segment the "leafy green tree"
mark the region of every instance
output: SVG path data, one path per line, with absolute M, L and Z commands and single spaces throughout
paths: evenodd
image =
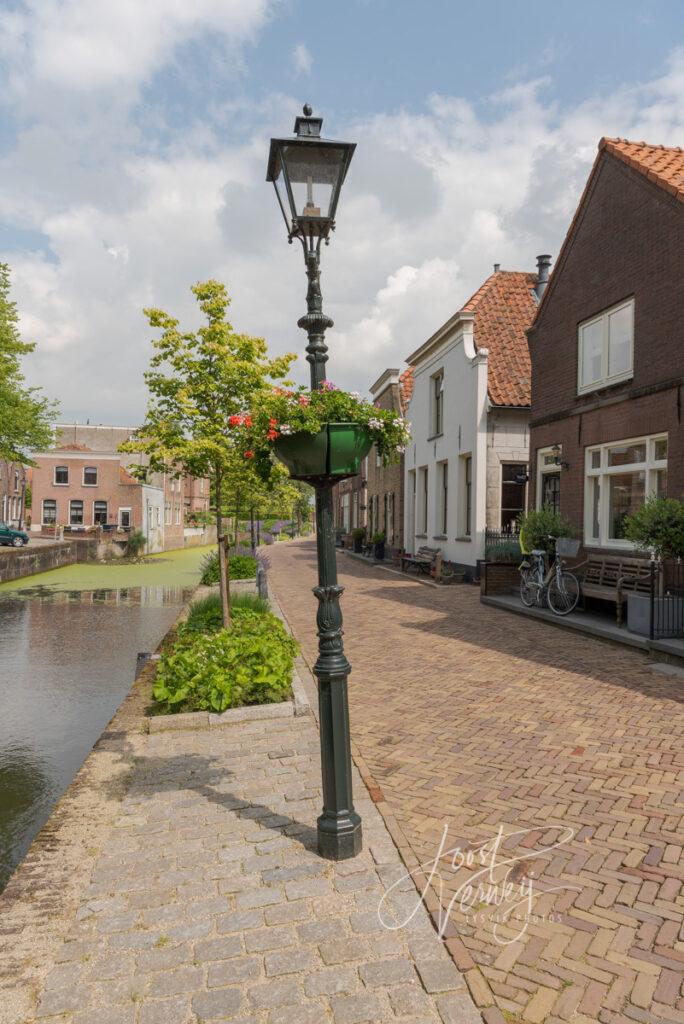
M 624 536 L 642 550 L 653 552 L 658 559 L 684 557 L 684 503 L 676 499 L 651 496 L 636 512 L 626 518 L 624 524 Z
M 14 462 L 33 465 L 30 452 L 48 448 L 53 442 L 53 424 L 58 412 L 57 406 L 43 395 L 41 389 L 27 386 L 21 367 L 21 358 L 35 350 L 35 344 L 21 341 L 19 330 L 19 318 L 16 305 L 10 298 L 10 268 L 6 263 L 0 263 L 0 457 L 8 463 Z
M 247 478 L 254 472 L 230 420 L 252 406 L 260 392 L 269 391 L 274 381 L 283 381 L 295 356 L 287 355 L 270 359 L 263 339 L 236 332 L 226 317 L 230 301 L 225 285 L 213 279 L 191 287 L 206 322 L 197 331 L 181 331 L 178 320 L 160 309 L 152 308 L 143 310 L 151 327 L 161 329 L 161 336 L 153 341 L 154 351 L 149 370 L 145 375 L 150 398 L 145 422 L 132 438 L 121 446 L 122 451 L 143 453 L 149 457 L 149 467 L 152 471 L 183 472 L 194 476 L 209 478 L 215 502 L 219 558 L 221 562 L 220 585 L 224 625 L 230 625 L 228 574 L 222 512 L 226 486 L 238 475 Z

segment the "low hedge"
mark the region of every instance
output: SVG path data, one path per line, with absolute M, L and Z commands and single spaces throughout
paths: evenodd
M 229 555 L 229 578 L 236 580 L 256 578 L 256 559 L 252 556 L 240 554 Z M 201 584 L 210 585 L 219 582 L 219 553 L 215 551 L 205 557 L 201 564 Z
M 175 645 L 160 658 L 153 690 L 154 700 L 168 713 L 202 710 L 216 712 L 239 706 L 281 702 L 289 697 L 295 657 L 298 653 L 298 644 L 275 615 L 235 607 L 231 628 L 201 634 L 191 629 L 180 631 Z

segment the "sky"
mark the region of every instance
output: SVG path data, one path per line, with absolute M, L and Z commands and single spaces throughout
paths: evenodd
M 344 0 L 0 0 L 0 260 L 9 263 L 24 339 L 38 345 L 24 365 L 28 378 L 61 404 L 61 420 L 134 424 L 144 417 L 146 394 L 142 375 L 150 359 L 152 333 L 141 310 L 152 305 L 170 311 L 190 330 L 200 323 L 189 286 L 211 277 L 225 281 L 232 297 L 231 320 L 237 330 L 265 337 L 272 351 L 300 353 L 294 376 L 306 383 L 305 336 L 295 323 L 305 310 L 306 282 L 300 248 L 288 245 L 272 186 L 264 182 L 269 138 L 289 134 L 304 101 L 324 118 L 324 135 L 358 143 L 341 197 L 334 238 L 322 257 L 323 307 L 336 323 L 328 333 L 330 380 L 363 393 L 386 367 L 403 367 L 405 358 L 461 306 L 498 263 L 509 270 L 534 270 L 537 253 L 557 254 L 603 135 L 684 146 L 684 3 L 680 0 L 560 0 L 548 5 L 496 0 Z

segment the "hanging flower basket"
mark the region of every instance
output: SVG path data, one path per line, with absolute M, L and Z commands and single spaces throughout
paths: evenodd
M 340 479 L 355 475 L 359 472 L 363 458 L 368 454 L 372 444 L 371 434 L 365 426 L 355 423 L 329 423 L 318 433 L 299 432 L 288 435 L 281 435 L 273 441 L 273 453 L 288 469 L 293 479 L 330 478 Z

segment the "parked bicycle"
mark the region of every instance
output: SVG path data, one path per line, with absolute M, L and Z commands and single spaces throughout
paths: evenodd
M 523 604 L 528 607 L 541 606 L 546 602 L 551 611 L 558 615 L 564 616 L 573 611 L 578 602 L 580 594 L 580 583 L 576 576 L 566 568 L 562 556 L 575 557 L 579 551 L 580 541 L 568 538 L 555 538 L 549 535 L 549 540 L 555 543 L 555 558 L 547 568 L 547 551 L 540 549 L 533 550 L 520 565 L 520 594 Z

